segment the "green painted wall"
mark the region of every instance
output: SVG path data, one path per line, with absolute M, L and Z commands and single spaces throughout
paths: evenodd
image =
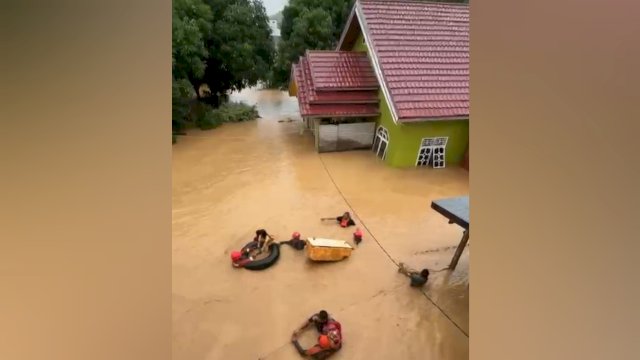
M 382 92 L 379 90 L 380 108 L 381 115 L 376 120 L 377 126 L 382 125 L 389 131 L 389 147 L 387 151 L 386 162 L 390 165 L 396 167 L 414 167 L 416 162 L 421 140 L 426 137 L 439 137 L 444 136 L 449 137 L 446 149 L 446 166 L 459 164 L 463 161 L 466 148 L 468 143 L 469 133 L 468 120 L 429 121 L 405 124 L 394 124 L 389 106 Z M 361 32 L 351 51 L 366 51 L 371 56 L 365 43 Z
M 423 138 L 428 137 L 438 137 L 445 136 L 449 138 L 446 149 L 446 161 L 447 165 L 454 165 L 462 162 L 468 141 L 468 120 L 444 121 L 430 121 L 396 125 L 393 121 L 389 107 L 381 91 L 380 93 L 380 108 L 381 114 L 377 121 L 378 125 L 384 126 L 389 131 L 389 146 L 387 153 L 386 162 L 390 165 L 396 167 L 411 167 L 415 166 L 420 145 Z
M 352 49 L 352 51 L 367 51 L 368 54 L 368 49 L 366 43 L 364 42 L 364 38 L 362 34 L 363 33 L 360 33 Z

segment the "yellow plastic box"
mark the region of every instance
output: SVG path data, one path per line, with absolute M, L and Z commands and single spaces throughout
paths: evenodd
M 340 261 L 350 256 L 353 248 L 350 244 L 342 240 L 337 240 L 317 238 L 308 238 L 307 243 L 306 250 L 308 258 L 314 261 Z

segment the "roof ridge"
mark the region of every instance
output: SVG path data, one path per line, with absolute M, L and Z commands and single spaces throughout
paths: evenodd
M 445 2 L 422 0 L 356 0 L 357 2 L 364 3 L 370 2 L 371 3 L 375 2 L 380 3 L 414 3 L 434 5 L 439 5 L 447 7 L 450 6 L 454 7 L 455 6 L 465 7 L 469 8 L 469 3 L 455 3 Z
M 353 53 L 364 52 L 362 51 L 357 51 L 339 50 L 329 50 L 331 49 L 323 50 L 319 49 L 315 49 L 313 50 L 306 50 L 307 53 L 316 53 L 320 52 L 329 53 Z

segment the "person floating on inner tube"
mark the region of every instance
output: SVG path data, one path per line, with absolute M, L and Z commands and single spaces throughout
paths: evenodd
M 318 313 L 313 315 L 299 328 L 293 334 L 291 340 L 294 345 L 301 356 L 310 358 L 315 360 L 326 359 L 337 352 L 341 348 L 342 342 L 341 324 L 329 316 L 325 310 L 322 310 Z M 320 333 L 317 344 L 306 350 L 302 348 L 298 342 L 298 338 L 299 334 L 312 325 L 315 326 L 316 330 Z
M 333 218 L 324 218 L 320 220 L 336 220 L 340 226 L 344 228 L 355 225 L 355 223 L 351 217 L 350 213 L 346 211 L 343 215 Z
M 281 241 L 280 244 L 286 244 L 292 247 L 297 250 L 303 250 L 306 245 L 306 242 L 300 238 L 301 234 L 297 231 L 292 234 L 292 238 L 290 240 L 286 241 Z
M 410 286 L 415 287 L 420 287 L 427 283 L 428 279 L 430 273 L 428 269 L 424 269 L 419 272 L 409 268 L 403 263 L 400 262 L 398 272 L 399 272 L 407 276 L 411 279 Z
M 259 253 L 266 251 L 271 243 L 274 241 L 274 237 L 272 235 L 268 234 L 266 230 L 264 229 L 259 229 L 257 230 L 256 231 L 256 235 L 253 240 L 253 241 L 257 242 L 257 247 L 259 250 L 258 254 Z

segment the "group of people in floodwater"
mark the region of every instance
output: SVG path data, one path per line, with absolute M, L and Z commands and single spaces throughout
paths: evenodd
M 300 355 L 315 360 L 326 359 L 342 348 L 342 327 L 340 323 L 329 315 L 327 311 L 322 310 L 308 318 L 292 335 L 291 341 Z M 253 261 L 255 256 L 267 251 L 275 241 L 275 237 L 271 235 L 264 229 L 257 229 L 252 242 L 242 252 L 233 252 L 231 256 L 233 267 L 242 267 L 249 262 Z M 409 268 L 404 264 L 400 262 L 398 271 L 411 279 L 410 286 L 415 287 L 423 286 L 427 282 L 429 275 L 429 269 L 416 271 Z M 298 337 L 303 331 L 312 326 L 319 332 L 317 343 L 306 350 L 298 343 Z M 297 250 L 303 250 L 307 243 L 301 239 L 300 233 L 296 231 L 292 235 L 290 240 L 278 242 L 282 245 L 286 244 Z M 349 212 L 345 212 L 343 215 L 333 218 L 325 218 L 321 220 L 331 220 L 335 219 L 340 226 L 345 227 L 356 225 Z M 362 233 L 358 230 L 353 236 L 357 244 L 362 240 Z
M 252 243 L 245 247 L 243 251 L 234 251 L 231 255 L 233 267 L 242 267 L 255 259 L 255 257 L 267 251 L 269 247 L 275 240 L 274 236 L 270 235 L 265 229 L 258 229 L 255 233 Z M 297 250 L 303 250 L 307 243 L 301 239 L 301 234 L 297 231 L 292 234 L 292 236 L 290 240 L 278 242 L 281 245 L 286 244 Z M 348 211 L 343 214 L 334 218 L 326 218 L 321 220 L 334 219 L 343 227 L 355 226 L 355 223 Z M 362 233 L 358 230 L 354 235 L 354 240 L 358 243 L 361 241 Z

